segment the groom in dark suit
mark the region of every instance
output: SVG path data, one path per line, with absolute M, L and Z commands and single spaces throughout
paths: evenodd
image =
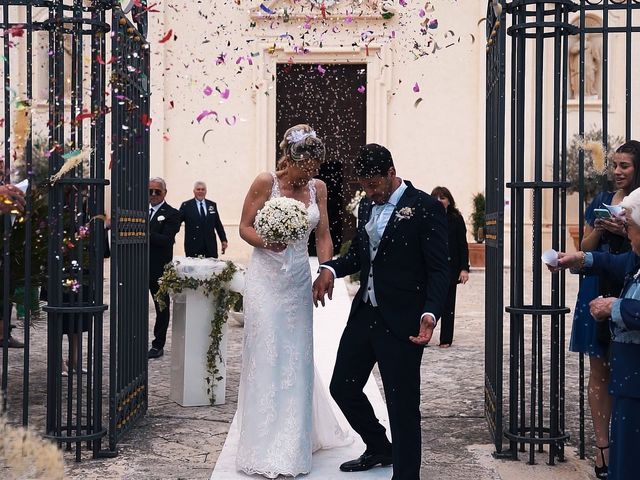
M 359 458 L 343 463 L 339 468 L 346 472 L 367 470 L 375 466 L 393 464 L 393 480 L 419 480 L 421 459 L 420 368 L 424 346 L 429 342 L 443 309 L 449 283 L 449 275 L 446 213 L 440 202 L 397 176 L 390 152 L 379 144 L 369 144 L 361 148 L 356 164 L 356 174 L 366 196 L 360 203 L 358 215 L 358 230 L 347 253 L 342 257 L 321 265 L 320 273 L 313 286 L 314 303 L 323 302 L 326 293 L 331 300 L 334 278 L 360 272 L 361 286 L 353 301 L 347 324 L 341 339 L 330 387 L 331 393 L 350 424 L 366 443 L 366 450 Z M 382 378 L 390 421 L 392 444 L 388 440 L 383 426 L 379 422 L 363 390 L 376 361 Z
M 193 187 L 194 199 L 183 202 L 179 210 L 181 219 L 185 224 L 184 248 L 186 257 L 194 257 L 201 256 L 209 258 L 218 258 L 218 249 L 216 237 L 216 231 L 220 238 L 221 244 L 221 253 L 224 254 L 228 245 L 224 228 L 222 224 L 216 203 L 206 198 L 207 188 L 205 182 L 197 181 Z
M 164 266 L 172 261 L 173 255 L 173 246 L 175 242 L 175 237 L 180 228 L 180 217 L 178 211 L 165 202 L 165 198 L 167 191 L 165 181 L 161 178 L 152 178 L 149 182 L 149 288 L 153 297 L 159 290 L 158 280 L 163 274 Z M 167 308 L 161 311 L 154 296 L 154 303 L 156 314 L 156 322 L 154 328 L 154 339 L 147 358 L 157 358 L 162 356 L 170 319 L 169 296 L 164 299 Z

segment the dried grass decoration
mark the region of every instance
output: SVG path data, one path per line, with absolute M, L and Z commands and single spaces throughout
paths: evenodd
M 8 424 L 6 418 L 3 413 L 0 417 L 0 463 L 3 473 L 2 478 L 8 479 L 39 479 L 56 480 L 64 478 L 64 464 L 62 452 L 55 443 L 45 439 L 36 433 L 27 428 L 21 427 L 15 427 Z
M 83 147 L 85 148 L 73 150 L 61 156 L 65 161 L 59 170 L 55 174 L 51 176 L 50 181 L 52 185 L 54 184 L 66 174 L 85 161 L 89 161 L 91 155 L 94 150 L 90 147 Z
M 583 146 L 583 150 L 590 153 L 593 164 L 594 169 L 599 172 L 604 170 L 605 166 L 605 148 L 602 142 L 596 141 L 585 141 Z
M 26 143 L 31 131 L 31 106 L 29 100 L 24 100 L 16 99 L 15 103 L 13 132 L 13 142 L 15 159 L 22 159 L 24 155 Z

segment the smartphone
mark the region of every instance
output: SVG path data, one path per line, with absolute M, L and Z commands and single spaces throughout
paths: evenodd
M 594 209 L 594 214 L 596 218 L 600 218 L 605 219 L 611 218 L 612 216 L 608 209 L 604 208 L 598 208 Z

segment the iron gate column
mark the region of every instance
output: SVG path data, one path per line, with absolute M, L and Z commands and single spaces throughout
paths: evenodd
M 507 31 L 511 38 L 511 181 L 506 185 L 511 191 L 511 243 L 510 300 L 506 308 L 510 321 L 509 400 L 509 426 L 505 434 L 509 442 L 511 455 L 516 459 L 519 443 L 521 452 L 529 445 L 529 463 L 535 463 L 535 451 L 544 452 L 543 445 L 549 445 L 548 464 L 564 459 L 564 444 L 567 439 L 564 417 L 564 337 L 565 315 L 570 310 L 564 306 L 563 278 L 551 277 L 540 260 L 543 249 L 543 208 L 551 206 L 551 248 L 565 251 L 566 169 L 560 146 L 566 144 L 566 87 L 567 36 L 577 31 L 567 16 L 578 8 L 571 0 L 516 0 L 507 5 L 512 24 Z M 551 119 L 545 109 L 545 94 L 552 94 L 553 112 Z M 544 88 L 546 78 L 552 78 L 552 88 Z M 533 71 L 527 71 L 529 56 L 533 64 Z M 525 258 L 525 252 L 531 251 L 530 265 Z M 543 129 L 544 122 L 552 124 L 547 129 L 548 137 Z M 531 227 L 527 227 L 529 210 L 531 214 Z M 553 58 L 553 62 L 545 61 L 545 54 Z M 543 285 L 546 281 L 550 283 L 546 292 Z M 544 166 L 550 166 L 550 177 Z

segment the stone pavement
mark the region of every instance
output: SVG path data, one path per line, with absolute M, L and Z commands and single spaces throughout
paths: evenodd
M 484 407 L 484 272 L 479 270 L 471 273 L 469 284 L 458 288 L 458 310 L 454 343 L 450 349 L 428 348 L 423 358 L 422 376 L 423 480 L 434 478 L 467 480 L 502 479 L 578 479 L 593 478 L 592 462 L 576 460 L 575 450 L 578 428 L 578 354 L 567 354 L 566 377 L 566 411 L 568 430 L 572 436 L 566 451 L 568 462 L 550 468 L 546 463 L 546 455 L 538 453 L 536 466 L 527 465 L 525 455 L 517 462 L 492 459 L 493 449 L 483 413 Z M 220 453 L 236 409 L 242 336 L 242 327 L 231 325 L 228 358 L 227 404 L 214 407 L 181 407 L 168 399 L 171 341 L 169 337 L 164 357 L 149 362 L 149 409 L 147 414 L 119 445 L 119 454 L 116 458 L 93 460 L 87 454 L 81 463 L 75 463 L 71 454 L 65 455 L 68 478 L 85 479 L 209 479 Z M 35 400 L 41 408 L 44 403 L 44 354 L 39 358 L 35 352 L 44 352 L 46 342 L 43 328 L 33 337 L 32 382 Z M 567 303 L 572 306 L 577 288 L 577 276 L 567 275 Z M 31 419 L 35 429 L 42 428 L 43 413 L 34 406 Z M 20 363 L 21 352 L 12 350 L 10 362 Z M 587 439 L 591 438 L 591 425 L 587 422 Z M 569 339 L 571 321 L 567 321 L 566 335 Z M 505 320 L 505 340 L 508 340 L 508 324 Z M 505 272 L 505 285 L 508 285 L 508 272 Z M 438 331 L 432 343 L 437 344 Z M 21 339 L 21 331 L 16 331 L 16 336 Z M 0 465 L 0 477 L 5 477 Z M 505 360 L 509 353 L 505 347 Z

